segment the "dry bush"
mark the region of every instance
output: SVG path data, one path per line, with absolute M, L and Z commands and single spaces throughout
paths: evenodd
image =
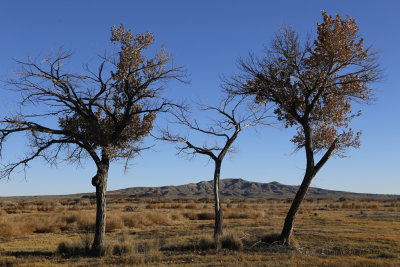
M 251 209 L 244 210 L 236 209 L 229 209 L 231 210 L 227 210 L 224 214 L 224 217 L 227 219 L 256 219 L 263 218 L 264 216 L 264 211 L 262 211 Z
M 190 220 L 197 220 L 198 218 L 197 213 L 193 211 L 189 211 L 191 212 L 185 212 L 182 214 L 184 217 L 189 219 Z
M 193 203 L 190 203 L 184 206 L 186 207 L 184 208 L 189 209 L 199 209 L 199 206 L 197 204 Z
M 71 224 L 75 222 L 77 222 L 81 219 L 82 215 L 78 213 L 71 213 L 69 214 L 64 216 L 63 219 L 67 224 Z
M 53 212 L 57 209 L 56 208 L 55 206 L 38 206 L 36 207 L 37 211 L 42 212 Z
M 137 242 L 128 236 L 122 235 L 123 236 L 106 247 L 106 255 L 113 255 L 121 257 L 121 263 L 125 265 L 133 265 L 142 264 L 159 260 L 161 257 L 159 250 L 159 245 L 157 241 L 151 240 L 146 240 L 141 242 Z
M 135 227 L 156 225 L 167 224 L 167 225 L 171 223 L 172 221 L 172 217 L 170 214 L 155 212 L 142 212 L 144 213 L 140 213 L 140 215 L 136 214 L 122 214 L 119 218 L 119 219 L 123 224 L 125 226 L 129 228 Z M 174 216 L 175 220 L 181 216 L 176 215 L 178 216 Z
M 373 203 L 369 205 L 368 204 L 367 208 L 374 209 L 379 209 L 380 207 L 378 203 Z
M 135 250 L 135 244 L 130 240 L 129 240 L 124 236 L 123 235 L 120 239 L 109 247 L 110 249 L 105 253 L 108 254 L 122 256 L 132 255 Z
M 171 220 L 175 222 L 177 221 L 181 221 L 185 219 L 184 215 L 181 213 L 173 213 L 169 216 L 171 216 Z
M 172 209 L 183 209 L 183 205 L 180 203 L 172 203 L 171 206 Z
M 215 216 L 215 213 L 211 212 L 201 212 L 197 214 L 197 219 L 200 220 L 214 220 Z
M 160 209 L 161 207 L 161 203 L 151 203 L 147 205 L 146 208 L 147 209 Z
M 35 228 L 34 233 L 60 233 L 61 231 L 61 229 L 59 225 L 52 224 L 51 222 L 49 223 L 50 220 L 48 220 L 43 223 L 44 224 L 38 225 L 36 225 Z
M 67 208 L 69 209 L 67 210 L 72 211 L 79 211 L 82 209 L 78 206 L 74 205 Z
M 67 240 L 60 243 L 57 248 L 57 253 L 61 254 L 64 256 L 85 256 L 90 254 L 90 247 L 88 247 L 84 244 L 70 241 L 71 240 Z
M 14 214 L 21 213 L 21 211 L 17 209 L 17 207 L 13 205 L 10 205 L 3 207 L 3 210 L 8 214 Z
M 96 224 L 94 216 L 92 217 L 82 216 L 82 218 L 81 216 L 77 222 L 77 226 L 78 230 L 83 231 L 93 231 L 95 228 L 95 224 Z
M 215 249 L 216 247 L 214 240 L 212 237 L 206 236 L 208 237 L 202 237 L 199 242 L 199 249 L 202 250 L 206 250 Z
M 391 259 L 398 258 L 398 255 L 392 252 L 388 251 L 385 251 L 381 253 L 378 256 L 378 257 L 383 258 Z
M 65 213 L 61 215 L 59 220 L 61 221 L 60 224 L 61 224 L 60 229 L 63 231 L 90 231 L 94 230 L 95 226 L 95 218 L 94 211 L 92 212 L 84 212 L 86 213 L 72 211 L 72 212 Z
M 12 215 L 6 214 L 7 215 L 2 215 L 0 218 L 0 238 L 4 238 L 21 237 L 31 234 L 32 234 L 35 229 L 35 225 L 34 223 L 29 216 Z
M 243 209 L 247 209 L 250 207 L 248 205 L 244 203 L 241 203 L 237 205 L 237 208 Z
M 132 206 L 126 205 L 123 209 L 123 211 L 128 212 L 133 212 L 137 210 L 139 208 L 136 206 Z
M 151 225 L 155 224 L 159 225 L 164 224 L 170 224 L 171 222 L 171 218 L 169 214 L 156 212 L 148 212 L 143 214 L 143 224 L 146 225 Z
M 223 248 L 233 250 L 242 250 L 243 248 L 243 243 L 241 239 L 234 233 L 225 233 L 227 234 L 223 234 L 220 238 L 219 241 L 221 248 Z
M 127 214 L 123 214 L 121 218 L 123 222 L 124 226 L 130 228 L 137 227 L 141 224 L 140 223 L 139 219 L 137 215 Z
M 124 223 L 123 219 L 120 218 L 120 216 L 114 215 L 114 217 L 111 213 L 111 215 L 107 216 L 106 221 L 106 232 L 114 232 L 112 231 L 123 229 L 124 225 Z

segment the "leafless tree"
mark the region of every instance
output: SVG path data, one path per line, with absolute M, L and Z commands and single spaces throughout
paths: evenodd
M 371 100 L 372 90 L 369 85 L 380 78 L 380 71 L 373 49 L 364 46 L 364 40 L 359 37 L 355 20 L 350 17 L 343 19 L 338 15 L 334 18 L 323 12 L 323 23 L 318 23 L 317 30 L 317 37 L 312 43 L 308 41 L 302 47 L 296 32 L 291 28 L 282 28 L 273 40 L 269 50 L 264 57 L 258 59 L 251 55 L 248 60 L 240 60 L 241 74 L 234 76 L 232 80 L 227 81 L 227 89 L 233 94 L 256 96 L 256 103 L 272 103 L 275 107 L 275 113 L 280 121 L 284 122 L 287 127 L 296 126 L 298 130 L 292 141 L 296 146 L 296 150 L 304 148 L 307 160 L 305 175 L 297 193 L 287 214 L 281 235 L 283 244 L 289 244 L 293 229 L 295 217 L 301 203 L 304 198 L 312 180 L 318 172 L 333 154 L 341 156 L 347 148 L 352 147 L 359 148 L 360 131 L 356 133 L 348 126 L 352 119 L 361 115 L 361 111 L 353 112 L 350 105 L 355 101 L 367 103 Z M 315 157 L 318 153 L 323 154 L 315 165 Z
M 232 146 L 241 131 L 248 127 L 254 127 L 261 124 L 266 124 L 267 115 L 266 110 L 258 110 L 244 109 L 244 105 L 243 98 L 239 100 L 235 98 L 227 96 L 218 106 L 199 105 L 201 112 L 212 112 L 213 119 L 209 126 L 201 126 L 197 120 L 190 119 L 188 115 L 187 109 L 179 108 L 172 112 L 175 118 L 175 123 L 182 126 L 187 130 L 212 139 L 216 143 L 210 144 L 208 140 L 201 145 L 197 144 L 193 141 L 196 137 L 190 137 L 186 135 L 173 134 L 169 129 L 161 130 L 162 135 L 159 139 L 171 142 L 177 143 L 178 153 L 182 153 L 190 157 L 192 157 L 198 154 L 202 154 L 207 156 L 214 161 L 214 180 L 215 216 L 214 238 L 217 245 L 219 239 L 223 232 L 223 215 L 219 193 L 220 175 L 222 162 L 227 153 L 232 152 Z
M 82 75 L 66 71 L 65 63 L 70 59 L 71 53 L 60 51 L 55 55 L 46 57 L 42 62 L 38 63 L 29 59 L 25 62 L 18 62 L 21 69 L 15 78 L 8 80 L 9 84 L 22 95 L 21 106 L 28 107 L 28 111 L 22 110 L 3 118 L 0 122 L 0 149 L 4 145 L 8 136 L 18 133 L 26 133 L 29 139 L 31 151 L 18 161 L 6 164 L 2 169 L 0 174 L 2 178 L 8 178 L 17 170 L 21 168 L 25 169 L 35 158 L 41 158 L 54 165 L 59 159 L 75 163 L 86 157 L 91 158 L 97 167 L 97 173 L 92 179 L 92 184 L 96 189 L 97 206 L 95 235 L 92 247 L 93 253 L 99 255 L 104 253 L 106 213 L 106 188 L 110 161 L 124 159 L 126 164 L 144 148 L 142 141 L 150 132 L 157 114 L 167 109 L 170 103 L 160 96 L 166 81 L 173 79 L 184 80 L 184 69 L 172 65 L 170 55 L 162 50 L 147 59 L 144 53 L 153 41 L 153 33 L 141 33 L 134 35 L 122 26 L 111 28 L 111 41 L 115 46 L 116 52 L 99 58 L 101 62 L 96 71 L 92 71 L 89 67 L 85 67 Z M 31 112 L 35 106 L 36 113 Z

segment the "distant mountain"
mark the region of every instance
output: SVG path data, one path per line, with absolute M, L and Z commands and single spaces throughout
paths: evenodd
M 285 185 L 278 182 L 262 183 L 248 181 L 241 179 L 222 179 L 220 183 L 220 193 L 222 197 L 233 198 L 254 198 L 258 199 L 281 198 L 293 198 L 297 191 L 299 186 Z M 111 191 L 106 192 L 108 197 L 129 197 L 133 198 L 148 197 L 183 198 L 213 198 L 213 181 L 204 181 L 197 183 L 193 183 L 177 186 L 147 187 L 135 187 Z M 328 190 L 319 188 L 310 187 L 306 197 L 311 198 L 324 198 L 337 199 L 341 197 L 359 199 L 381 199 L 396 198 L 400 199 L 400 195 L 369 194 L 365 193 L 355 193 L 349 192 Z M 54 199 L 89 198 L 95 198 L 95 193 L 79 193 L 81 194 L 62 195 L 32 196 L 0 197 L 2 200 L 12 199 L 16 200 L 33 199 L 37 200 Z
M 285 185 L 278 182 L 262 183 L 248 181 L 241 179 L 222 179 L 220 183 L 220 193 L 223 197 L 238 198 L 257 198 L 261 199 L 276 198 L 292 198 L 296 193 L 299 186 Z M 213 181 L 203 181 L 198 183 L 193 183 L 177 186 L 147 187 L 135 187 L 112 191 L 107 192 L 109 196 L 116 195 L 134 197 L 161 197 L 174 198 L 185 197 L 189 198 L 193 197 L 200 198 L 209 198 L 213 197 Z M 307 193 L 307 197 L 316 198 L 338 198 L 342 197 L 353 198 L 382 198 L 393 197 L 393 195 L 369 194 L 364 194 L 340 191 L 327 190 L 319 188 L 310 187 Z

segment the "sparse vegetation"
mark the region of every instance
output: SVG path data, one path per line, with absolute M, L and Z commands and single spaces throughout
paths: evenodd
M 213 206 L 209 205 L 210 199 L 158 199 L 152 209 L 145 208 L 155 199 L 143 198 L 130 199 L 128 198 L 109 198 L 109 228 L 104 257 L 96 259 L 90 255 L 90 246 L 93 240 L 95 209 L 94 205 L 74 200 L 49 201 L 41 203 L 27 200 L 22 201 L 12 200 L 3 201 L 0 210 L 0 266 L 6 265 L 29 266 L 39 262 L 45 266 L 55 266 L 69 264 L 72 259 L 75 265 L 150 265 L 169 266 L 195 263 L 199 265 L 205 264 L 218 265 L 222 260 L 226 266 L 245 265 L 316 265 L 378 265 L 395 266 L 400 264 L 400 200 L 395 198 L 378 200 L 364 199 L 306 199 L 298 216 L 297 228 L 291 241 L 292 247 L 288 249 L 275 242 L 279 236 L 280 221 L 291 203 L 286 199 L 225 199 L 230 206 L 225 212 L 227 232 L 220 239 L 216 247 L 213 237 L 204 234 L 213 230 Z M 36 207 L 44 205 L 57 207 L 44 212 Z M 4 212 L 10 207 L 20 207 L 16 213 Z M 135 207 L 131 212 L 125 212 L 126 206 Z M 195 203 L 201 210 L 191 209 Z M 76 205 L 79 211 L 69 210 Z M 180 208 L 170 208 L 178 204 Z M 229 211 L 236 215 L 229 216 Z

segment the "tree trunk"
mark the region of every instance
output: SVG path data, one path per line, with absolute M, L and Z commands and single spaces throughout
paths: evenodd
M 310 185 L 312 180 L 315 175 L 313 174 L 313 170 L 308 170 L 310 171 L 306 171 L 303 181 L 297 192 L 285 219 L 284 225 L 282 230 L 281 235 L 282 244 L 286 245 L 290 245 L 291 243 L 291 238 L 294 226 L 294 224 L 295 218 L 301 203 L 303 200 Z
M 314 154 L 312 140 L 312 132 L 307 122 L 303 126 L 305 138 L 306 165 L 306 171 L 302 182 L 298 190 L 285 219 L 284 225 L 281 234 L 281 238 L 282 244 L 287 245 L 291 245 L 291 238 L 293 231 L 294 224 L 295 218 L 301 203 L 302 202 L 311 183 L 311 182 L 315 175 L 314 168 Z
M 221 169 L 221 161 L 217 160 L 215 162 L 214 183 L 214 188 L 215 208 L 215 220 L 214 235 L 214 239 L 217 244 L 219 239 L 222 234 L 223 228 L 223 212 L 221 206 L 219 192 L 220 173 Z
M 94 255 L 99 256 L 104 255 L 105 249 L 105 238 L 106 216 L 106 191 L 108 174 L 109 164 L 109 159 L 103 159 L 98 167 L 97 175 L 92 178 L 92 183 L 96 188 L 96 223 L 95 234 L 93 243 L 92 247 L 92 251 Z

